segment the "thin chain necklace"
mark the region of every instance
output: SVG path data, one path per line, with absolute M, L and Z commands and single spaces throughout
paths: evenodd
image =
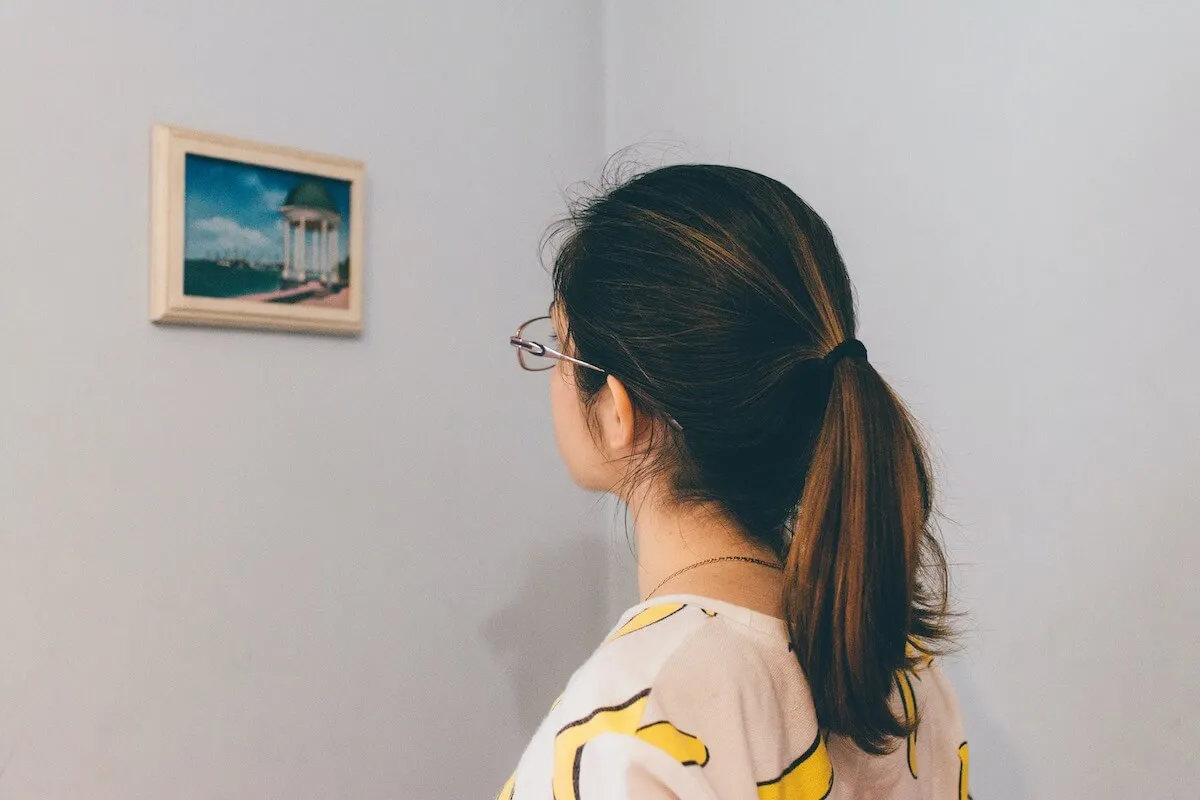
M 734 561 L 754 564 L 772 569 L 781 571 L 782 567 L 778 564 L 762 559 L 746 556 L 733 555 L 711 558 L 686 566 L 672 573 L 660 582 L 647 594 L 645 599 L 648 600 L 653 596 L 666 584 L 680 575 L 700 567 L 715 563 L 727 561 Z

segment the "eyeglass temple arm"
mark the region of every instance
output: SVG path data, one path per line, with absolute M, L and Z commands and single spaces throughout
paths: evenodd
M 589 363 L 562 353 L 537 342 L 512 335 L 510 339 L 510 345 L 536 356 L 545 357 L 565 361 L 589 369 L 606 374 L 605 370 Z

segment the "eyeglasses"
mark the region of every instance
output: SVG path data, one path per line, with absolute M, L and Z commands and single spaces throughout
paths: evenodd
M 510 343 L 517 351 L 518 362 L 522 369 L 533 372 L 545 371 L 553 368 L 556 361 L 562 361 L 603 374 L 608 374 L 606 370 L 582 360 L 571 357 L 561 352 L 559 338 L 552 317 L 543 316 L 529 320 L 521 325 L 514 336 L 510 336 Z M 673 417 L 668 415 L 667 419 L 671 426 L 677 430 L 682 431 L 682 426 Z
M 518 362 L 523 369 L 534 372 L 552 369 L 559 360 L 602 373 L 606 371 L 589 363 L 566 355 L 556 348 L 561 348 L 552 316 L 541 316 L 528 321 L 521 325 L 514 336 L 510 337 L 510 344 L 517 349 Z

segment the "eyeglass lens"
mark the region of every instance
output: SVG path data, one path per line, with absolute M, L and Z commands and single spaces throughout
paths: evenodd
M 521 329 L 520 338 L 540 344 L 547 348 L 561 352 L 560 345 L 555 327 L 552 320 L 548 318 L 543 318 L 531 322 Z M 522 367 L 527 370 L 536 371 L 551 369 L 555 364 L 555 359 L 545 356 L 540 356 L 519 348 L 518 355 Z

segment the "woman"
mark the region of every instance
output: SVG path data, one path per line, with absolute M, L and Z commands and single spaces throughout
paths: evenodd
M 523 325 L 511 342 L 526 370 L 550 370 L 552 411 L 560 452 L 574 480 L 587 489 L 612 492 L 629 505 L 636 535 L 642 603 L 631 609 L 571 681 L 532 741 L 500 798 L 515 800 L 921 798 L 967 798 L 967 749 L 953 692 L 931 658 L 947 646 L 947 564 L 930 527 L 931 491 L 928 462 L 913 423 L 858 341 L 851 284 L 829 229 L 817 214 L 783 184 L 759 174 L 722 166 L 690 165 L 663 168 L 641 175 L 578 208 L 554 265 L 552 315 Z

